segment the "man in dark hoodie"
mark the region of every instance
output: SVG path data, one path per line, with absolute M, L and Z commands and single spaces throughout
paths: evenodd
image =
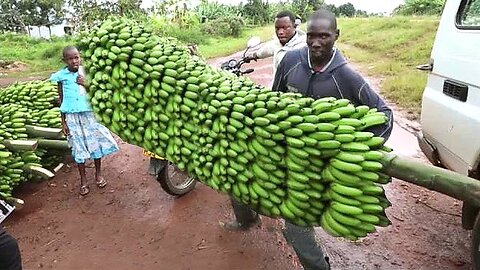
M 302 94 L 313 98 L 332 97 L 349 99 L 355 105 L 366 105 L 372 108 L 376 108 L 387 115 L 389 120 L 385 125 L 373 128 L 369 130 L 377 135 L 388 139 L 392 130 L 393 124 L 393 114 L 391 110 L 379 96 L 376 92 L 374 92 L 362 77 L 348 66 L 347 62 L 339 50 L 334 47 L 335 42 L 338 38 L 339 34 L 335 15 L 329 11 L 321 9 L 315 12 L 311 15 L 307 23 L 307 47 L 287 52 L 285 56 L 280 63 L 276 72 L 273 86 L 273 90 L 285 92 L 298 92 Z
M 339 35 L 335 15 L 328 10 L 318 10 L 312 14 L 307 22 L 307 46 L 296 50 L 288 51 L 280 63 L 276 72 L 273 86 L 273 90 L 288 92 L 297 92 L 313 98 L 332 97 L 349 99 L 356 105 L 366 105 L 385 113 L 389 120 L 385 125 L 373 128 L 370 131 L 387 139 L 390 135 L 393 124 L 393 114 L 382 99 L 373 91 L 361 76 L 350 68 L 341 53 L 333 46 Z M 330 265 L 315 237 L 315 230 L 311 227 L 300 227 L 285 221 L 285 228 L 283 232 L 286 239 L 293 247 L 302 265 L 305 270 L 319 270 L 330 269 Z M 258 223 L 258 215 L 248 207 L 241 203 L 233 200 L 234 211 L 236 218 L 235 222 L 227 224 L 227 228 L 247 229 Z

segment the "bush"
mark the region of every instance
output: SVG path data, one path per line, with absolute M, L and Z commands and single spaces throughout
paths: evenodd
M 217 19 L 206 22 L 203 26 L 203 32 L 210 35 L 217 36 L 224 36 L 222 37 L 230 36 L 237 37 L 241 35 L 242 28 L 244 24 L 240 18 L 230 17 L 217 18 Z
M 64 44 L 60 43 L 54 43 L 50 46 L 46 47 L 44 51 L 42 53 L 42 57 L 46 59 L 54 58 L 59 59 L 57 58 L 61 57 L 64 46 Z
M 207 43 L 207 38 L 203 35 L 202 30 L 200 27 L 193 28 L 187 29 L 182 29 L 178 27 L 172 27 L 167 31 L 166 36 L 174 37 L 183 42 L 186 44 L 192 43 L 197 44 L 202 44 Z
M 164 17 L 152 17 L 150 21 L 152 27 L 154 32 L 160 36 L 167 36 L 176 38 L 181 41 L 188 44 L 189 43 L 202 44 L 206 42 L 206 37 L 202 34 L 202 30 L 199 24 L 183 24 L 181 25 L 173 23 Z

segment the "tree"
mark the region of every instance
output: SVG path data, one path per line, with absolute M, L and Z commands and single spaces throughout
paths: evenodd
M 330 11 L 336 15 L 337 17 L 339 14 L 338 8 L 335 5 L 331 4 L 326 4 L 328 5 L 324 5 L 324 8 Z
M 445 0 L 406 0 L 404 4 L 397 7 L 393 12 L 393 14 L 398 15 L 440 15 L 442 11 Z
M 338 11 L 339 15 L 342 15 L 347 17 L 351 17 L 355 16 L 356 9 L 355 9 L 354 5 L 349 2 L 349 3 L 344 4 L 338 7 Z
M 140 7 L 142 0 L 118 0 L 118 2 L 97 0 L 68 0 L 68 4 L 72 7 L 74 12 L 72 14 L 75 27 L 82 29 L 87 29 L 104 20 L 111 15 L 116 15 L 134 18 L 139 18 L 138 16 L 146 13 Z
M 7 31 L 25 31 L 27 25 L 36 25 L 34 26 L 49 25 L 59 23 L 63 20 L 65 12 L 64 8 L 64 0 L 0 0 L 0 30 Z
M 248 0 L 246 4 L 241 9 L 243 12 L 244 16 L 250 20 L 253 24 L 264 24 L 268 22 L 269 20 L 269 6 L 268 2 L 262 2 L 262 0 Z
M 306 20 L 309 15 L 314 11 L 324 6 L 324 0 L 292 0 L 291 7 L 291 11 L 293 12 L 303 20 Z
M 234 17 L 239 15 L 240 11 L 238 6 L 228 5 L 210 1 L 205 0 L 201 0 L 200 4 L 193 10 L 197 13 L 199 17 L 208 20 L 212 20 L 216 19 L 220 17 Z
M 360 10 L 356 10 L 355 15 L 357 17 L 368 17 L 369 15 L 366 11 Z

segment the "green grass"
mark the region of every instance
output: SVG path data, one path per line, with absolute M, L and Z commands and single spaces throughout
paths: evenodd
M 73 41 L 65 38 L 56 38 L 49 41 L 40 39 L 32 39 L 25 35 L 9 34 L 0 35 L 0 60 L 7 60 L 20 61 L 27 64 L 28 69 L 23 71 L 8 73 L 7 77 L 16 78 L 35 76 L 47 76 L 52 72 L 60 68 L 63 64 L 61 60 L 61 53 L 63 48 L 68 45 L 73 44 Z M 225 56 L 241 50 L 245 48 L 248 39 L 252 36 L 259 36 L 262 41 L 268 40 L 274 34 L 272 25 L 245 29 L 240 37 L 236 38 L 221 38 L 205 37 L 206 43 L 199 45 L 199 50 L 202 56 L 208 59 L 216 57 Z
M 240 37 L 236 38 L 231 37 L 225 38 L 209 38 L 207 44 L 203 44 L 199 45 L 199 51 L 202 56 L 207 59 L 212 58 L 230 55 L 231 54 L 245 49 L 248 39 L 253 36 L 258 36 L 263 41 L 269 40 L 274 34 L 274 28 L 271 24 L 266 26 L 256 27 L 255 28 L 245 29 Z
M 64 47 L 73 43 L 71 40 L 63 38 L 56 38 L 49 41 L 40 39 L 32 39 L 25 35 L 9 34 L 0 35 L 0 59 L 5 60 L 11 60 L 25 62 L 29 68 L 25 71 L 9 74 L 9 77 L 16 77 L 38 75 L 44 75 L 58 68 L 62 65 L 61 56 L 62 50 Z
M 359 64 L 368 75 L 376 76 L 382 78 L 381 93 L 390 100 L 398 104 L 408 112 L 410 118 L 414 119 L 418 118 L 421 107 L 421 98 L 426 82 L 427 73 L 415 70 L 416 65 L 427 63 L 430 56 L 431 50 L 438 25 L 438 18 L 430 17 L 390 17 L 386 18 L 345 18 L 339 19 L 339 26 L 341 34 L 337 45 L 351 61 Z

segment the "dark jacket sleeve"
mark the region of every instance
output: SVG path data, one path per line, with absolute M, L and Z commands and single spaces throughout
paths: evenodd
M 375 135 L 380 136 L 388 140 L 391 134 L 393 127 L 393 114 L 392 110 L 388 107 L 384 101 L 376 92 L 371 89 L 369 85 L 365 81 L 365 84 L 360 87 L 359 94 L 359 99 L 361 103 L 366 105 L 372 108 L 377 108 L 378 112 L 384 112 L 388 119 L 385 125 L 372 127 L 369 131 L 373 132 Z
M 372 127 L 367 131 L 373 132 L 376 136 L 380 136 L 388 140 L 392 130 L 393 126 L 393 114 L 392 110 L 388 107 L 384 101 L 369 85 L 364 79 L 361 75 L 354 71 L 349 68 L 346 68 L 346 73 L 344 72 L 342 77 L 341 84 L 345 86 L 346 89 L 341 89 L 348 91 L 354 102 L 360 105 L 366 105 L 372 108 L 376 108 L 380 112 L 384 112 L 388 118 L 388 120 L 384 125 Z
M 287 60 L 289 52 L 287 52 L 287 53 L 283 58 L 277 67 L 272 88 L 273 92 L 274 91 L 286 92 L 287 90 L 286 74 L 287 68 Z
M 15 238 L 10 235 L 0 226 L 0 269 L 22 270 L 21 256 L 18 244 Z

